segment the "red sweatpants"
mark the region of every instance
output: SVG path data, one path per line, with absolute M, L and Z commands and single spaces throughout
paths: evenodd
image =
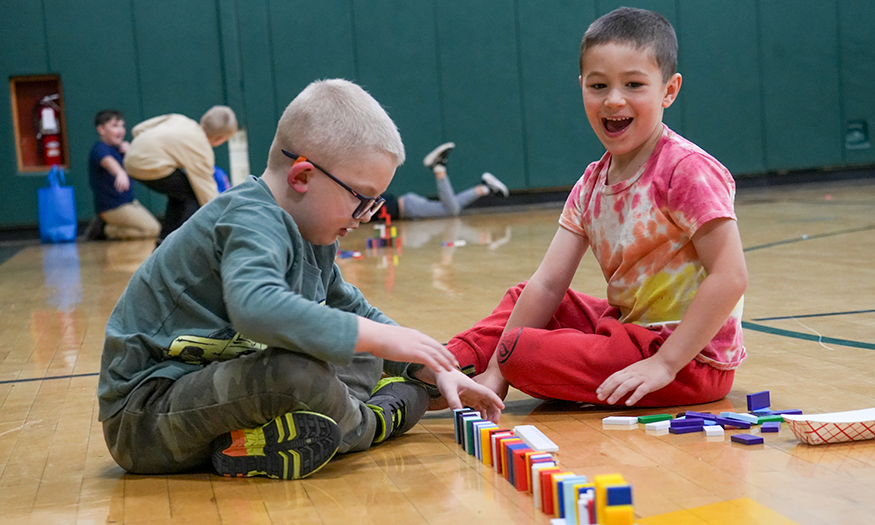
M 524 287 L 524 283 L 509 289 L 492 314 L 450 340 L 447 346 L 463 367 L 473 364 L 476 374 L 483 373 L 497 347 L 500 371 L 512 386 L 534 397 L 601 404 L 595 393 L 598 386 L 613 373 L 655 354 L 663 342 L 663 338 L 652 331 L 634 324 L 624 324 L 618 321 L 619 311 L 605 301 L 569 290 L 545 329 L 516 328 L 501 336 L 514 306 Z M 694 360 L 678 372 L 674 381 L 662 389 L 647 394 L 635 405 L 646 407 L 670 406 L 706 403 L 723 398 L 730 391 L 734 377 L 734 370 L 722 371 Z

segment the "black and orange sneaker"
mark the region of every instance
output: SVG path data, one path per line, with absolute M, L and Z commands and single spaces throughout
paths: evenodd
M 399 377 L 387 377 L 379 381 L 366 405 L 375 413 L 377 420 L 377 428 L 373 444 L 378 444 L 392 437 L 397 437 L 411 429 L 421 418 L 425 413 L 429 403 L 430 397 L 426 389 L 422 384 Z
M 212 444 L 212 463 L 217 473 L 225 476 L 238 477 L 266 476 L 277 479 L 301 479 L 317 471 L 330 461 L 337 451 L 341 442 L 341 431 L 332 419 L 321 414 L 304 411 L 297 411 L 280 416 L 257 428 L 236 430 L 218 437 Z

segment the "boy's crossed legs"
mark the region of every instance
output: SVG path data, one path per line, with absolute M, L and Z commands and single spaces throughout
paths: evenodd
M 473 364 L 477 375 L 484 371 L 494 351 L 499 351 L 498 362 L 503 376 L 514 387 L 531 396 L 543 399 L 558 399 L 597 404 L 605 404 L 596 397 L 596 389 L 613 373 L 655 354 L 664 341 L 658 334 L 638 325 L 620 323 L 619 310 L 610 306 L 607 301 L 569 290 L 545 329 L 515 328 L 501 335 L 525 283 L 509 289 L 492 314 L 450 340 L 447 347 L 456 357 L 463 368 Z M 636 406 L 669 406 L 706 403 L 725 397 L 731 388 L 735 371 L 716 369 L 704 363 L 693 360 L 678 373 L 674 381 L 665 387 L 645 396 Z
M 428 402 L 428 395 L 421 385 L 405 382 L 400 390 L 405 411 L 401 420 L 391 421 L 392 414 L 379 414 L 365 402 L 382 399 L 372 393 L 382 374 L 382 360 L 369 354 L 356 354 L 349 366 L 335 365 L 282 349 L 270 348 L 228 361 L 218 362 L 175 380 L 157 378 L 142 383 L 131 395 L 124 409 L 104 422 L 104 433 L 112 455 L 119 465 L 133 473 L 159 473 L 176 472 L 203 466 L 210 461 L 213 440 L 228 433 L 245 429 L 256 429 L 280 416 L 301 411 L 311 412 L 309 423 L 326 415 L 339 431 L 340 439 L 323 432 L 315 438 L 325 440 L 328 449 L 306 473 L 288 468 L 289 477 L 303 477 L 318 469 L 333 456 L 335 451 L 352 452 L 364 450 L 384 439 L 404 432 L 422 416 Z M 266 473 L 272 477 L 286 477 L 279 473 Z

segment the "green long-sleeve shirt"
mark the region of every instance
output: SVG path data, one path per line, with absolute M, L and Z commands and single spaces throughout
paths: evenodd
M 213 361 L 228 359 L 269 346 L 288 349 L 342 365 L 351 362 L 357 338 L 357 315 L 386 324 L 396 324 L 368 302 L 356 287 L 344 281 L 335 262 L 337 243 L 327 246 L 313 245 L 302 238 L 292 217 L 277 205 L 265 182 L 252 176 L 245 182 L 223 193 L 201 209 L 163 242 L 135 273 L 112 313 L 107 324 L 98 389 L 101 422 L 120 410 L 135 387 L 148 378 L 163 377 L 174 380 Z M 400 376 L 407 363 L 384 362 L 385 370 Z

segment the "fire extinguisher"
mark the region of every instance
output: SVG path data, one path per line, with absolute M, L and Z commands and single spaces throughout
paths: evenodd
M 59 98 L 58 94 L 44 96 L 36 106 L 37 114 L 37 139 L 41 141 L 43 158 L 45 164 L 51 166 L 61 164 L 61 153 L 59 116 L 60 108 L 56 102 Z

